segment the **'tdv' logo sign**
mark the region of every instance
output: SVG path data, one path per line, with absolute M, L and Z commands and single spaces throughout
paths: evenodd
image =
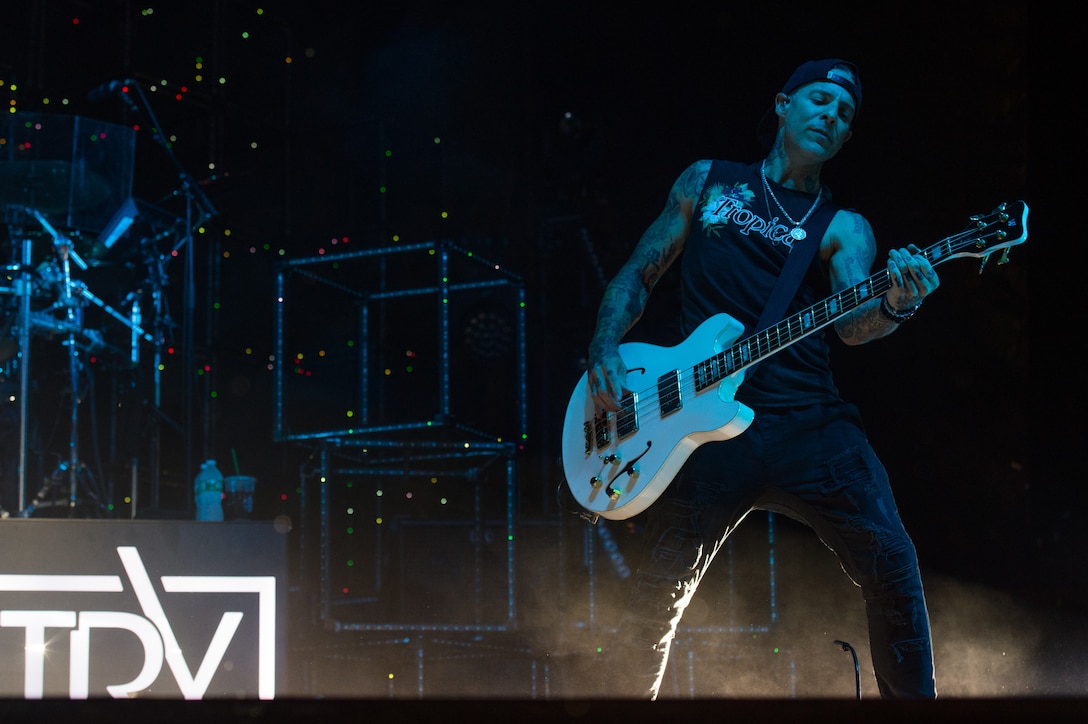
M 69 698 L 88 699 L 92 660 L 92 631 L 106 629 L 119 629 L 133 633 L 143 648 L 143 667 L 131 681 L 107 685 L 109 696 L 121 699 L 145 690 L 157 680 L 165 662 L 185 699 L 202 699 L 243 619 L 244 611 L 222 611 L 215 632 L 194 673 L 189 668 L 181 646 L 136 547 L 119 545 L 116 549 L 143 615 L 125 611 L 30 608 L 0 611 L 0 627 L 25 629 L 25 651 L 24 696 L 28 699 L 43 699 L 49 630 L 69 629 Z M 276 675 L 276 580 L 274 576 L 161 576 L 162 590 L 169 594 L 220 593 L 257 594 L 258 648 L 257 694 L 260 699 L 274 699 Z M 69 593 L 119 593 L 125 591 L 121 575 L 0 574 L 0 591 L 42 594 Z

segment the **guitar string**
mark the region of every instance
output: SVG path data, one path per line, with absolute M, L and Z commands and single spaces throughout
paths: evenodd
M 775 325 L 743 339 L 724 350 L 701 362 L 684 368 L 687 374 L 680 374 L 681 382 L 666 398 L 657 404 L 659 410 L 664 403 L 674 404 L 677 396 L 682 400 L 686 394 L 698 393 L 695 369 L 713 360 L 739 356 L 742 363 L 722 373 L 720 369 L 731 365 L 716 365 L 719 370 L 705 387 L 710 386 L 746 367 L 759 361 L 770 348 L 782 344 L 783 336 L 788 343 L 794 336 L 789 329 L 791 319 L 809 316 L 817 317 L 821 320 L 800 330 L 807 335 L 830 323 L 840 312 L 830 312 L 831 301 L 838 301 L 840 306 L 843 300 L 853 296 L 853 304 L 843 314 L 873 299 L 891 288 L 891 274 L 886 269 L 853 287 L 823 300 Z M 921 252 L 931 262 L 931 255 L 943 250 L 936 262 L 947 260 L 959 247 L 957 243 L 966 239 L 977 241 L 998 232 L 992 232 L 978 236 L 979 229 L 970 229 L 944 238 Z M 651 385 L 632 395 L 637 401 L 637 409 L 626 407 L 609 415 L 618 420 L 647 409 L 646 405 L 660 396 L 657 380 Z M 857 292 L 867 286 L 870 293 L 859 298 Z M 783 324 L 787 327 L 784 335 L 778 330 Z M 777 344 L 772 344 L 771 339 L 772 334 L 778 338 Z M 754 343 L 756 355 L 751 355 Z

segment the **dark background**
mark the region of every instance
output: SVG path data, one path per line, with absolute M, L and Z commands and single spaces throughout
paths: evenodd
M 173 316 L 162 412 L 168 423 L 147 419 L 148 375 L 99 368 L 97 391 L 120 388 L 128 405 L 118 427 L 84 433 L 85 449 L 94 449 L 104 487 L 123 516 L 128 453 L 143 460 L 141 497 L 162 496 L 152 514 L 185 516 L 193 466 L 209 456 L 259 478 L 257 515 L 298 515 L 297 469 L 312 451 L 273 440 L 273 371 L 273 317 L 277 263 L 283 259 L 449 238 L 524 278 L 527 295 L 529 369 L 528 430 L 517 461 L 520 499 L 528 516 L 553 516 L 559 419 L 580 368 L 603 285 L 659 210 L 675 175 L 697 158 L 759 158 L 755 129 L 779 86 L 801 60 L 841 56 L 859 63 L 866 93 L 852 139 L 823 173 L 838 200 L 865 213 L 883 250 L 912 243 L 927 247 L 1003 201 L 1027 200 L 1032 238 L 1003 266 L 956 259 L 939 268 L 943 286 L 917 317 L 886 341 L 836 352 L 841 391 L 861 406 L 925 565 L 939 575 L 993 588 L 1051 612 L 1078 613 L 1086 607 L 1083 387 L 1075 344 L 1077 254 L 1065 259 L 1054 247 L 1066 184 L 1052 177 L 1058 123 L 1041 88 L 1062 82 L 1052 57 L 1061 46 L 1049 25 L 1022 2 L 862 5 L 847 11 L 819 4 L 693 2 L 675 6 L 459 3 L 263 3 L 202 0 L 162 5 L 37 0 L 6 9 L 0 32 L 0 96 L 20 113 L 65 113 L 138 126 L 133 195 L 181 215 L 180 171 L 194 178 L 216 212 L 171 258 L 177 239 L 158 242 L 168 261 Z M 66 369 L 53 341 L 43 340 L 37 369 L 44 468 L 65 449 L 64 407 L 48 391 L 63 385 Z M 91 104 L 88 91 L 115 79 L 133 79 L 144 91 L 177 163 L 151 138 L 147 109 L 129 112 L 118 97 Z M 673 320 L 675 278 L 664 279 L 635 337 L 667 340 Z M 287 345 L 309 353 L 341 335 L 330 310 Z M 142 281 L 139 263 L 112 276 L 107 268 L 97 293 L 115 304 Z M 163 434 L 160 489 L 149 490 L 146 434 L 156 424 Z M 503 409 L 513 398 L 493 390 L 484 405 Z M 192 310 L 186 308 L 187 263 L 192 263 Z M 337 381 L 313 376 L 335 393 Z

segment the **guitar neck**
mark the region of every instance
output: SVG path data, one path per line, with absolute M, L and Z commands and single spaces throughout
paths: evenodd
M 696 389 L 701 390 L 751 366 L 805 337 L 827 326 L 847 313 L 887 292 L 891 287 L 891 277 L 886 268 L 866 280 L 839 292 L 797 313 L 768 328 L 736 342 L 730 347 L 693 367 Z M 968 256 L 985 259 L 994 251 L 1008 248 L 1026 239 L 1026 206 L 1019 202 L 1020 218 L 1007 212 L 1003 204 L 989 217 L 972 217 L 975 225 L 960 233 L 943 239 L 920 252 L 933 266 L 953 258 Z M 1009 228 L 1021 232 L 1015 240 L 1008 237 Z M 991 246 L 990 239 L 995 238 L 999 243 Z
M 694 369 L 697 390 L 701 390 L 751 366 L 775 354 L 791 344 L 827 326 L 854 309 L 886 292 L 891 286 L 890 274 L 885 270 L 864 281 L 823 300 L 765 329 L 736 342 L 728 348 L 696 365 Z

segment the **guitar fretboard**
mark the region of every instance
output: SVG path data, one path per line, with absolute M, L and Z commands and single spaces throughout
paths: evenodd
M 806 336 L 830 324 L 846 313 L 886 292 L 892 286 L 890 273 L 885 269 L 859 284 L 835 294 L 765 329 L 737 342 L 727 349 L 695 365 L 692 369 L 696 390 L 700 391 L 766 358 Z M 979 234 L 996 223 L 1008 223 L 1010 216 L 1000 207 L 991 216 L 974 218 L 976 226 L 959 234 L 940 240 L 920 253 L 934 266 L 960 254 L 960 250 L 973 246 L 980 249 L 987 249 L 987 238 L 992 235 L 1002 242 L 1008 233 L 1002 228 Z

